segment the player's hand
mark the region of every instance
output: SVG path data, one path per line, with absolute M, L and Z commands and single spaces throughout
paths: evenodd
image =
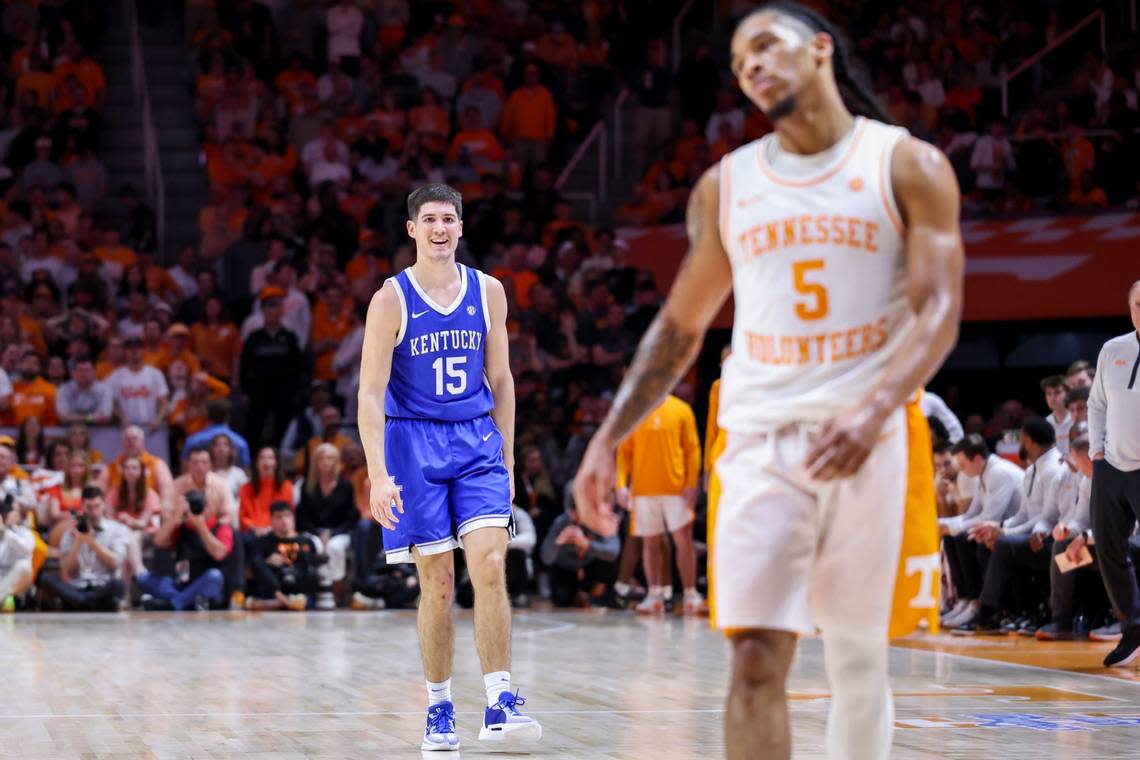
M 1059 523 L 1053 528 L 1052 535 L 1055 541 L 1063 541 L 1070 537 L 1071 532 L 1067 526 Z
M 1044 542 L 1047 534 L 1043 533 L 1034 533 L 1030 536 L 1028 544 L 1031 551 L 1036 552 L 1040 551 L 1044 545 Z
M 605 437 L 595 435 L 589 443 L 574 480 L 573 491 L 575 505 L 581 522 L 600 536 L 611 536 L 616 534 L 620 520 L 614 511 L 614 489 L 616 482 L 616 445 Z
M 404 509 L 400 489 L 394 482 L 391 476 L 387 475 L 372 481 L 370 489 L 370 508 L 373 518 L 382 525 L 384 529 L 394 530 L 399 520 L 395 513 L 404 514 Z
M 985 522 L 971 528 L 968 535 L 970 539 L 976 542 L 991 545 L 996 539 L 1002 535 L 1002 530 L 1000 526 L 992 522 Z
M 822 482 L 849 477 L 855 474 L 866 460 L 877 442 L 882 428 L 890 412 L 881 410 L 875 404 L 860 404 L 843 412 L 823 426 L 815 436 L 809 447 L 804 464 L 813 478 Z
M 1080 559 L 1081 550 L 1088 544 L 1084 534 L 1078 534 L 1066 548 L 1065 553 L 1067 558 L 1073 563 L 1077 563 Z

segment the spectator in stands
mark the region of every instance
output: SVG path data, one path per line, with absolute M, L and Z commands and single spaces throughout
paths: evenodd
M 1023 423 L 1020 435 L 1020 445 L 1030 465 L 1023 475 L 1021 505 L 1016 515 L 1000 523 L 986 521 L 970 530 L 972 540 L 992 545 L 992 554 L 986 569 L 978 615 L 975 620 L 958 626 L 957 630 L 981 634 L 1002 632 L 1003 597 L 1010 582 L 1029 573 L 1047 574 L 1052 555 L 1052 532 L 1059 518 L 1058 491 L 1067 467 L 1055 446 L 1055 434 L 1052 426 L 1041 417 L 1031 417 Z M 1012 611 L 1015 618 L 1005 630 L 1033 633 L 1046 622 L 1038 619 L 1036 611 L 1039 602 L 1016 585 L 1017 591 Z
M 73 452 L 85 454 L 92 465 L 97 465 L 103 462 L 103 454 L 92 447 L 89 428 L 84 423 L 74 423 L 68 428 L 65 442 Z
M 29 417 L 38 417 L 44 424 L 53 425 L 57 423 L 55 404 L 57 390 L 56 386 L 43 378 L 41 374 L 42 368 L 40 354 L 34 350 L 24 351 L 20 360 L 19 369 L 13 382 L 12 404 L 8 416 L 8 424 L 19 426 Z
M 708 609 L 696 586 L 696 557 L 692 525 L 695 515 L 696 492 L 701 470 L 701 451 L 694 415 L 690 406 L 675 395 L 670 395 L 642 423 L 619 448 L 617 458 L 618 486 L 624 493 L 623 499 L 631 504 L 634 522 L 634 533 L 643 539 L 643 564 L 650 591 L 636 609 L 641 614 L 662 614 L 673 590 L 672 569 L 666 564 L 667 534 L 672 537 L 684 594 L 685 614 L 700 615 Z
M 671 139 L 673 132 L 673 116 L 669 100 L 673 85 L 671 68 L 666 63 L 665 45 L 662 39 L 656 38 L 649 41 L 646 50 L 644 63 L 632 73 L 628 87 L 634 102 L 633 132 L 632 137 L 635 150 L 634 173 L 639 175 L 649 163 L 647 159 L 650 154 L 657 155 Z
M 305 450 L 310 440 L 323 434 L 323 425 L 321 421 L 321 411 L 330 405 L 331 397 L 327 384 L 315 379 L 310 386 L 309 404 L 292 418 L 281 441 L 281 457 L 283 461 L 292 462 L 298 453 Z
M 245 438 L 230 427 L 230 421 L 232 406 L 228 399 L 220 398 L 208 401 L 206 405 L 206 415 L 210 425 L 189 436 L 185 441 L 182 452 L 182 458 L 186 459 L 193 448 L 210 443 L 219 435 L 227 436 L 233 446 L 235 458 L 234 464 L 242 468 L 249 467 L 251 463 L 249 446 Z
M 221 605 L 225 597 L 226 578 L 221 569 L 235 547 L 232 526 L 220 518 L 217 499 L 210 499 L 200 490 L 191 489 L 181 495 L 170 512 L 164 515 L 162 524 L 154 536 L 154 544 L 160 548 L 173 550 L 176 559 L 174 576 L 145 573 L 135 577 L 139 587 L 153 599 L 149 601 L 144 598 L 144 606 L 161 609 L 165 606 L 177 610 L 207 610 L 211 605 Z M 202 462 L 208 467 L 208 452 L 202 451 Z
M 200 360 L 202 369 L 226 383 L 230 383 L 235 375 L 241 348 L 241 340 L 238 327 L 228 319 L 223 299 L 217 294 L 213 294 L 205 301 L 203 321 L 191 325 L 191 343 L 194 352 Z
M 317 447 L 305 478 L 297 508 L 297 528 L 318 537 L 329 561 L 321 570 L 321 590 L 316 601 L 319 609 L 335 608 L 335 600 L 332 593 L 333 584 L 343 581 L 347 573 L 346 561 L 353 532 L 359 518 L 355 504 L 352 484 L 341 476 L 340 453 L 335 445 L 323 443 Z
M 146 440 L 144 431 L 139 426 L 129 426 L 123 429 L 121 440 L 121 453 L 107 466 L 105 491 L 109 492 L 117 490 L 121 486 L 123 475 L 123 467 L 127 458 L 138 457 L 143 464 L 147 487 L 154 490 L 158 493 L 164 509 L 173 507 L 174 481 L 169 467 L 165 461 L 146 450 Z
M 131 538 L 128 549 L 125 576 L 131 579 L 146 570 L 143 560 L 144 543 L 148 549 L 153 543 L 153 536 L 159 527 L 161 514 L 161 502 L 157 492 L 146 485 L 146 471 L 140 458 L 130 457 L 124 461 L 123 474 L 119 488 L 107 494 L 107 501 L 113 517 L 131 530 Z
M 989 133 L 981 136 L 975 141 L 970 161 L 970 167 L 975 175 L 975 185 L 981 192 L 984 200 L 993 201 L 999 197 L 1005 185 L 1007 174 L 1017 170 L 1012 146 L 1005 134 L 1005 124 L 999 120 L 994 120 L 990 125 Z
M 221 519 L 236 526 L 238 522 L 237 504 L 228 483 L 222 476 L 212 472 L 212 460 L 209 444 L 200 444 L 189 452 L 186 471 L 174 480 L 173 488 L 176 500 L 191 491 L 203 491 L 207 502 L 215 508 L 214 513 Z
M 35 471 L 42 466 L 45 453 L 45 441 L 44 428 L 37 417 L 28 417 L 19 427 L 15 447 L 15 451 L 18 463 L 29 471 Z
M 325 19 L 328 32 L 327 48 L 329 62 L 337 61 L 349 71 L 355 74 L 359 66 L 358 60 L 361 53 L 360 39 L 364 26 L 364 16 L 353 0 L 340 0 L 328 8 Z
M 45 576 L 43 580 L 45 586 L 53 591 L 62 602 L 64 609 L 86 611 L 114 611 L 125 597 L 125 586 L 120 577 L 122 566 L 126 558 L 130 537 L 129 528 L 105 516 L 106 506 L 103 491 L 95 486 L 87 486 L 82 493 L 83 512 L 65 535 L 60 548 L 61 554 L 60 574 Z
M 288 609 L 302 611 L 308 606 L 309 598 L 317 594 L 321 556 L 311 536 L 296 531 L 294 514 L 289 502 L 277 501 L 270 505 L 271 529 L 256 540 L 251 562 L 254 578 L 254 597 L 247 605 L 253 609 Z
M 571 509 L 555 520 L 541 548 L 541 560 L 549 570 L 551 581 L 551 601 L 558 607 L 576 606 L 583 595 L 599 602 L 616 577 L 616 561 L 621 547 L 617 536 L 601 537 L 579 523 L 576 509 Z
M 511 93 L 504 107 L 500 132 L 506 146 L 525 174 L 546 161 L 554 138 L 557 126 L 557 113 L 554 99 L 550 92 L 541 82 L 541 71 L 537 64 L 531 63 L 525 66 L 523 84 Z
M 952 580 L 957 590 L 958 601 L 950 612 L 943 616 L 942 624 L 949 628 L 973 621 L 978 615 L 984 577 L 990 560 L 990 549 L 985 543 L 972 538 L 970 534 L 977 525 L 999 523 L 1019 512 L 1021 507 L 1023 472 L 1017 465 L 992 453 L 981 434 L 970 433 L 951 448 L 959 471 L 967 476 L 979 479 L 978 488 L 966 512 L 954 517 L 939 518 L 939 527 Z
M 282 303 L 285 293 L 279 287 L 271 286 L 262 291 L 261 299 L 264 327 L 254 330 L 246 341 L 242 351 L 240 366 L 240 385 L 250 397 L 245 439 L 260 444 L 266 423 L 272 417 L 272 441 L 280 440 L 292 416 L 297 393 L 306 374 L 305 364 L 297 337 L 282 326 Z
M 256 462 L 249 482 L 242 485 L 239 495 L 239 523 L 241 532 L 261 536 L 271 529 L 270 507 L 273 503 L 283 502 L 292 506 L 294 499 L 293 484 L 284 478 L 277 451 L 271 447 L 264 447 L 258 451 Z
M 165 418 L 169 399 L 169 389 L 162 372 L 152 366 L 144 365 L 144 344 L 141 337 L 128 337 L 125 342 L 127 364 L 111 373 L 106 382 L 113 395 L 116 415 L 123 424 L 136 425 L 153 432 L 161 427 Z
M 250 480 L 244 469 L 236 465 L 235 461 L 236 457 L 234 447 L 230 438 L 224 434 L 219 434 L 213 437 L 209 443 L 212 465 L 212 472 L 225 480 L 231 491 L 232 496 L 236 501 L 241 487 Z
M 33 557 L 36 542 L 34 534 L 24 523 L 24 512 L 14 501 L 5 495 L 0 504 L 0 613 L 13 612 L 16 607 L 16 601 L 25 594 L 34 582 Z
M 336 378 L 335 392 L 338 397 L 345 400 L 345 419 L 351 421 L 356 420 L 357 400 L 359 385 L 359 372 L 367 307 L 358 303 L 353 303 L 349 312 L 348 332 L 344 335 L 335 351 L 332 362 L 332 369 Z
M 72 370 L 72 379 L 60 386 L 55 400 L 58 419 L 60 424 L 67 425 L 82 423 L 89 425 L 105 425 L 111 422 L 113 411 L 113 399 L 111 390 L 106 383 L 97 380 L 95 366 L 91 358 L 84 358 L 74 362 Z
M 563 512 L 558 492 L 546 467 L 541 450 L 536 446 L 531 445 L 524 448 L 518 460 L 517 470 L 515 474 L 515 505 L 526 512 L 533 523 L 536 531 L 536 543 L 544 540 L 552 524 Z

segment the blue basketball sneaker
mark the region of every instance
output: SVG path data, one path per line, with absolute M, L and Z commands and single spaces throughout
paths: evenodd
M 487 741 L 517 743 L 531 743 L 539 741 L 542 735 L 541 725 L 532 718 L 522 715 L 517 708 L 524 705 L 526 700 L 511 692 L 504 692 L 499 695 L 497 705 L 486 708 L 484 722 L 478 737 L 480 741 Z
M 449 701 L 444 701 L 428 707 L 425 736 L 420 749 L 426 751 L 459 751 L 460 745 L 455 726 L 455 711 L 453 703 Z

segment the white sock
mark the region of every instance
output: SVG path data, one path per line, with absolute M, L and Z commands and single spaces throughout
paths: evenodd
M 445 701 L 451 701 L 451 679 L 450 678 L 438 683 L 427 681 L 428 701 L 429 707 Z
M 826 672 L 832 695 L 827 731 L 828 757 L 849 760 L 881 760 L 889 755 L 894 718 L 893 701 L 889 685 L 887 661 L 887 639 L 884 632 L 876 634 L 832 631 L 823 633 Z
M 500 695 L 504 692 L 510 692 L 510 675 L 509 671 L 496 671 L 484 675 L 484 680 L 487 702 L 487 707 L 495 707 L 498 703 Z
M 659 588 L 662 599 L 667 601 L 672 599 L 674 590 L 672 585 L 667 586 L 663 586 Z
M 614 589 L 617 594 L 621 596 L 628 596 L 631 590 L 631 586 L 629 584 L 625 583 L 619 581 L 614 583 Z

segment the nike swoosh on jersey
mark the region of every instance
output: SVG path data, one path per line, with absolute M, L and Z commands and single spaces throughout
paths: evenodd
M 425 310 L 418 313 L 412 313 L 411 317 L 413 318 L 411 319 L 416 319 L 428 313 L 431 310 Z
M 483 442 L 484 442 L 488 441 L 490 437 L 492 437 L 494 433 L 493 434 L 493 431 L 482 438 Z

